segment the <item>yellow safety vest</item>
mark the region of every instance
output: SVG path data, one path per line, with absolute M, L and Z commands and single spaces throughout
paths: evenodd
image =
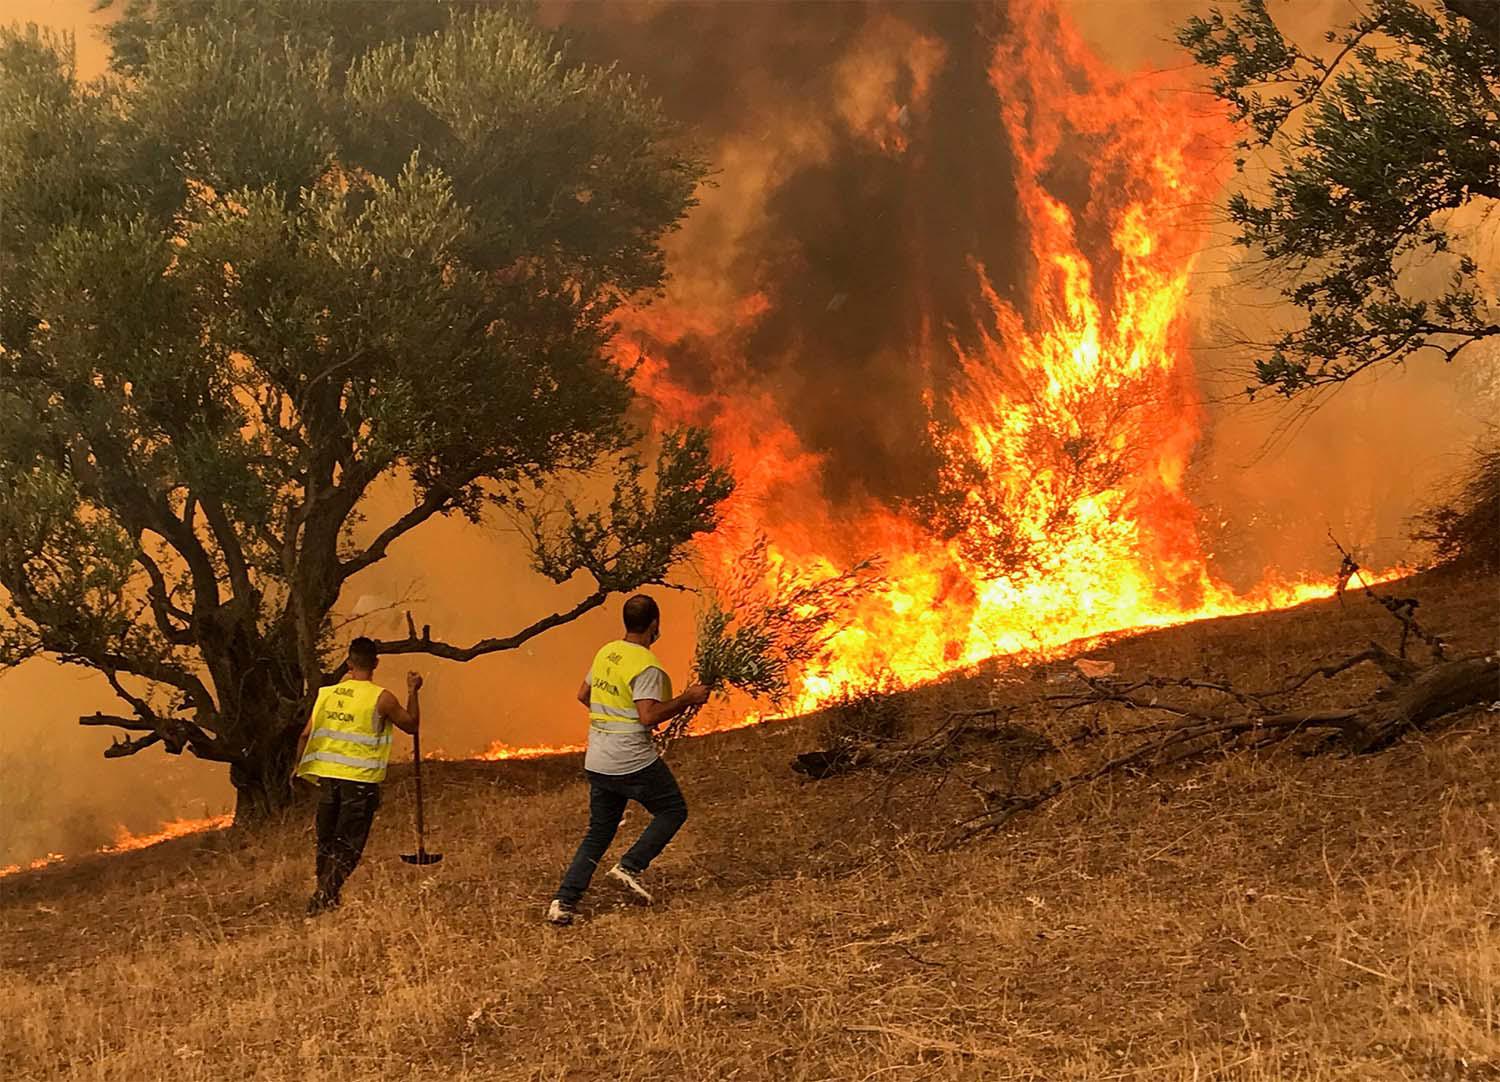
M 623 732 L 638 731 L 641 722 L 631 690 L 631 682 L 648 668 L 663 668 L 651 650 L 641 645 L 620 640 L 604 645 L 597 654 L 590 670 L 590 728 L 600 732 Z M 670 678 L 667 678 L 664 696 L 671 697 Z
M 376 708 L 383 689 L 373 682 L 353 679 L 320 689 L 313 712 L 312 729 L 296 773 L 305 777 L 318 777 L 365 782 L 379 782 L 385 779 L 392 744 L 393 726 L 386 720 L 377 721 Z

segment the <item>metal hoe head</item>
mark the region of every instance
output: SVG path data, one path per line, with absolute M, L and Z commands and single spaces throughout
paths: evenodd
M 409 864 L 418 865 L 429 865 L 443 861 L 443 853 L 430 853 L 420 846 L 418 852 L 414 854 L 401 854 L 401 860 Z

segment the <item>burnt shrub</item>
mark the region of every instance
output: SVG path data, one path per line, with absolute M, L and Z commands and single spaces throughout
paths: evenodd
M 1458 570 L 1490 572 L 1500 571 L 1500 438 L 1493 443 L 1477 448 L 1472 461 L 1447 500 L 1428 509 L 1414 520 L 1412 536 L 1433 546 L 1437 565 Z

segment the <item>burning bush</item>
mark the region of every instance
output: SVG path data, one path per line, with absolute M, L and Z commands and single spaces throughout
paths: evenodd
M 1472 463 L 1447 502 L 1427 510 L 1414 523 L 1413 538 L 1433 544 L 1437 564 L 1460 569 L 1492 572 L 1500 569 L 1500 441 L 1477 449 Z
M 831 570 L 819 576 L 796 572 L 772 557 L 768 541 L 762 534 L 752 543 L 727 580 L 718 584 L 698 616 L 693 668 L 695 679 L 716 693 L 735 689 L 778 706 L 785 704 L 797 677 L 826 650 L 830 640 L 844 625 L 851 602 L 867 592 L 877 579 L 871 562 L 863 562 L 846 571 Z M 699 711 L 690 709 L 672 721 L 660 736 L 664 745 L 685 732 Z

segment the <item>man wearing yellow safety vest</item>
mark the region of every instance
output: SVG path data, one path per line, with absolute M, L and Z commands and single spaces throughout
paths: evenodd
M 577 903 L 587 889 L 598 864 L 614 838 L 628 802 L 634 799 L 654 817 L 639 838 L 607 875 L 639 902 L 649 904 L 653 898 L 641 881 L 641 875 L 686 821 L 688 809 L 674 776 L 655 749 L 651 731 L 709 697 L 707 689 L 695 683 L 674 699 L 670 679 L 650 649 L 661 633 L 658 604 L 648 595 L 637 595 L 626 601 L 623 611 L 625 638 L 608 643 L 599 650 L 577 697 L 589 710 L 590 723 L 584 767 L 590 786 L 590 826 L 546 914 L 549 923 L 571 925 Z
M 372 681 L 378 663 L 376 643 L 361 635 L 350 642 L 346 676 L 337 683 L 320 689 L 297 756 L 296 776 L 317 780 L 321 793 L 316 818 L 316 888 L 306 908 L 310 917 L 339 906 L 341 887 L 361 858 L 380 799 L 379 785 L 386 777 L 394 726 L 413 734 L 419 729 L 421 676 L 413 671 L 407 674 L 408 700 L 404 708 L 392 693 Z

